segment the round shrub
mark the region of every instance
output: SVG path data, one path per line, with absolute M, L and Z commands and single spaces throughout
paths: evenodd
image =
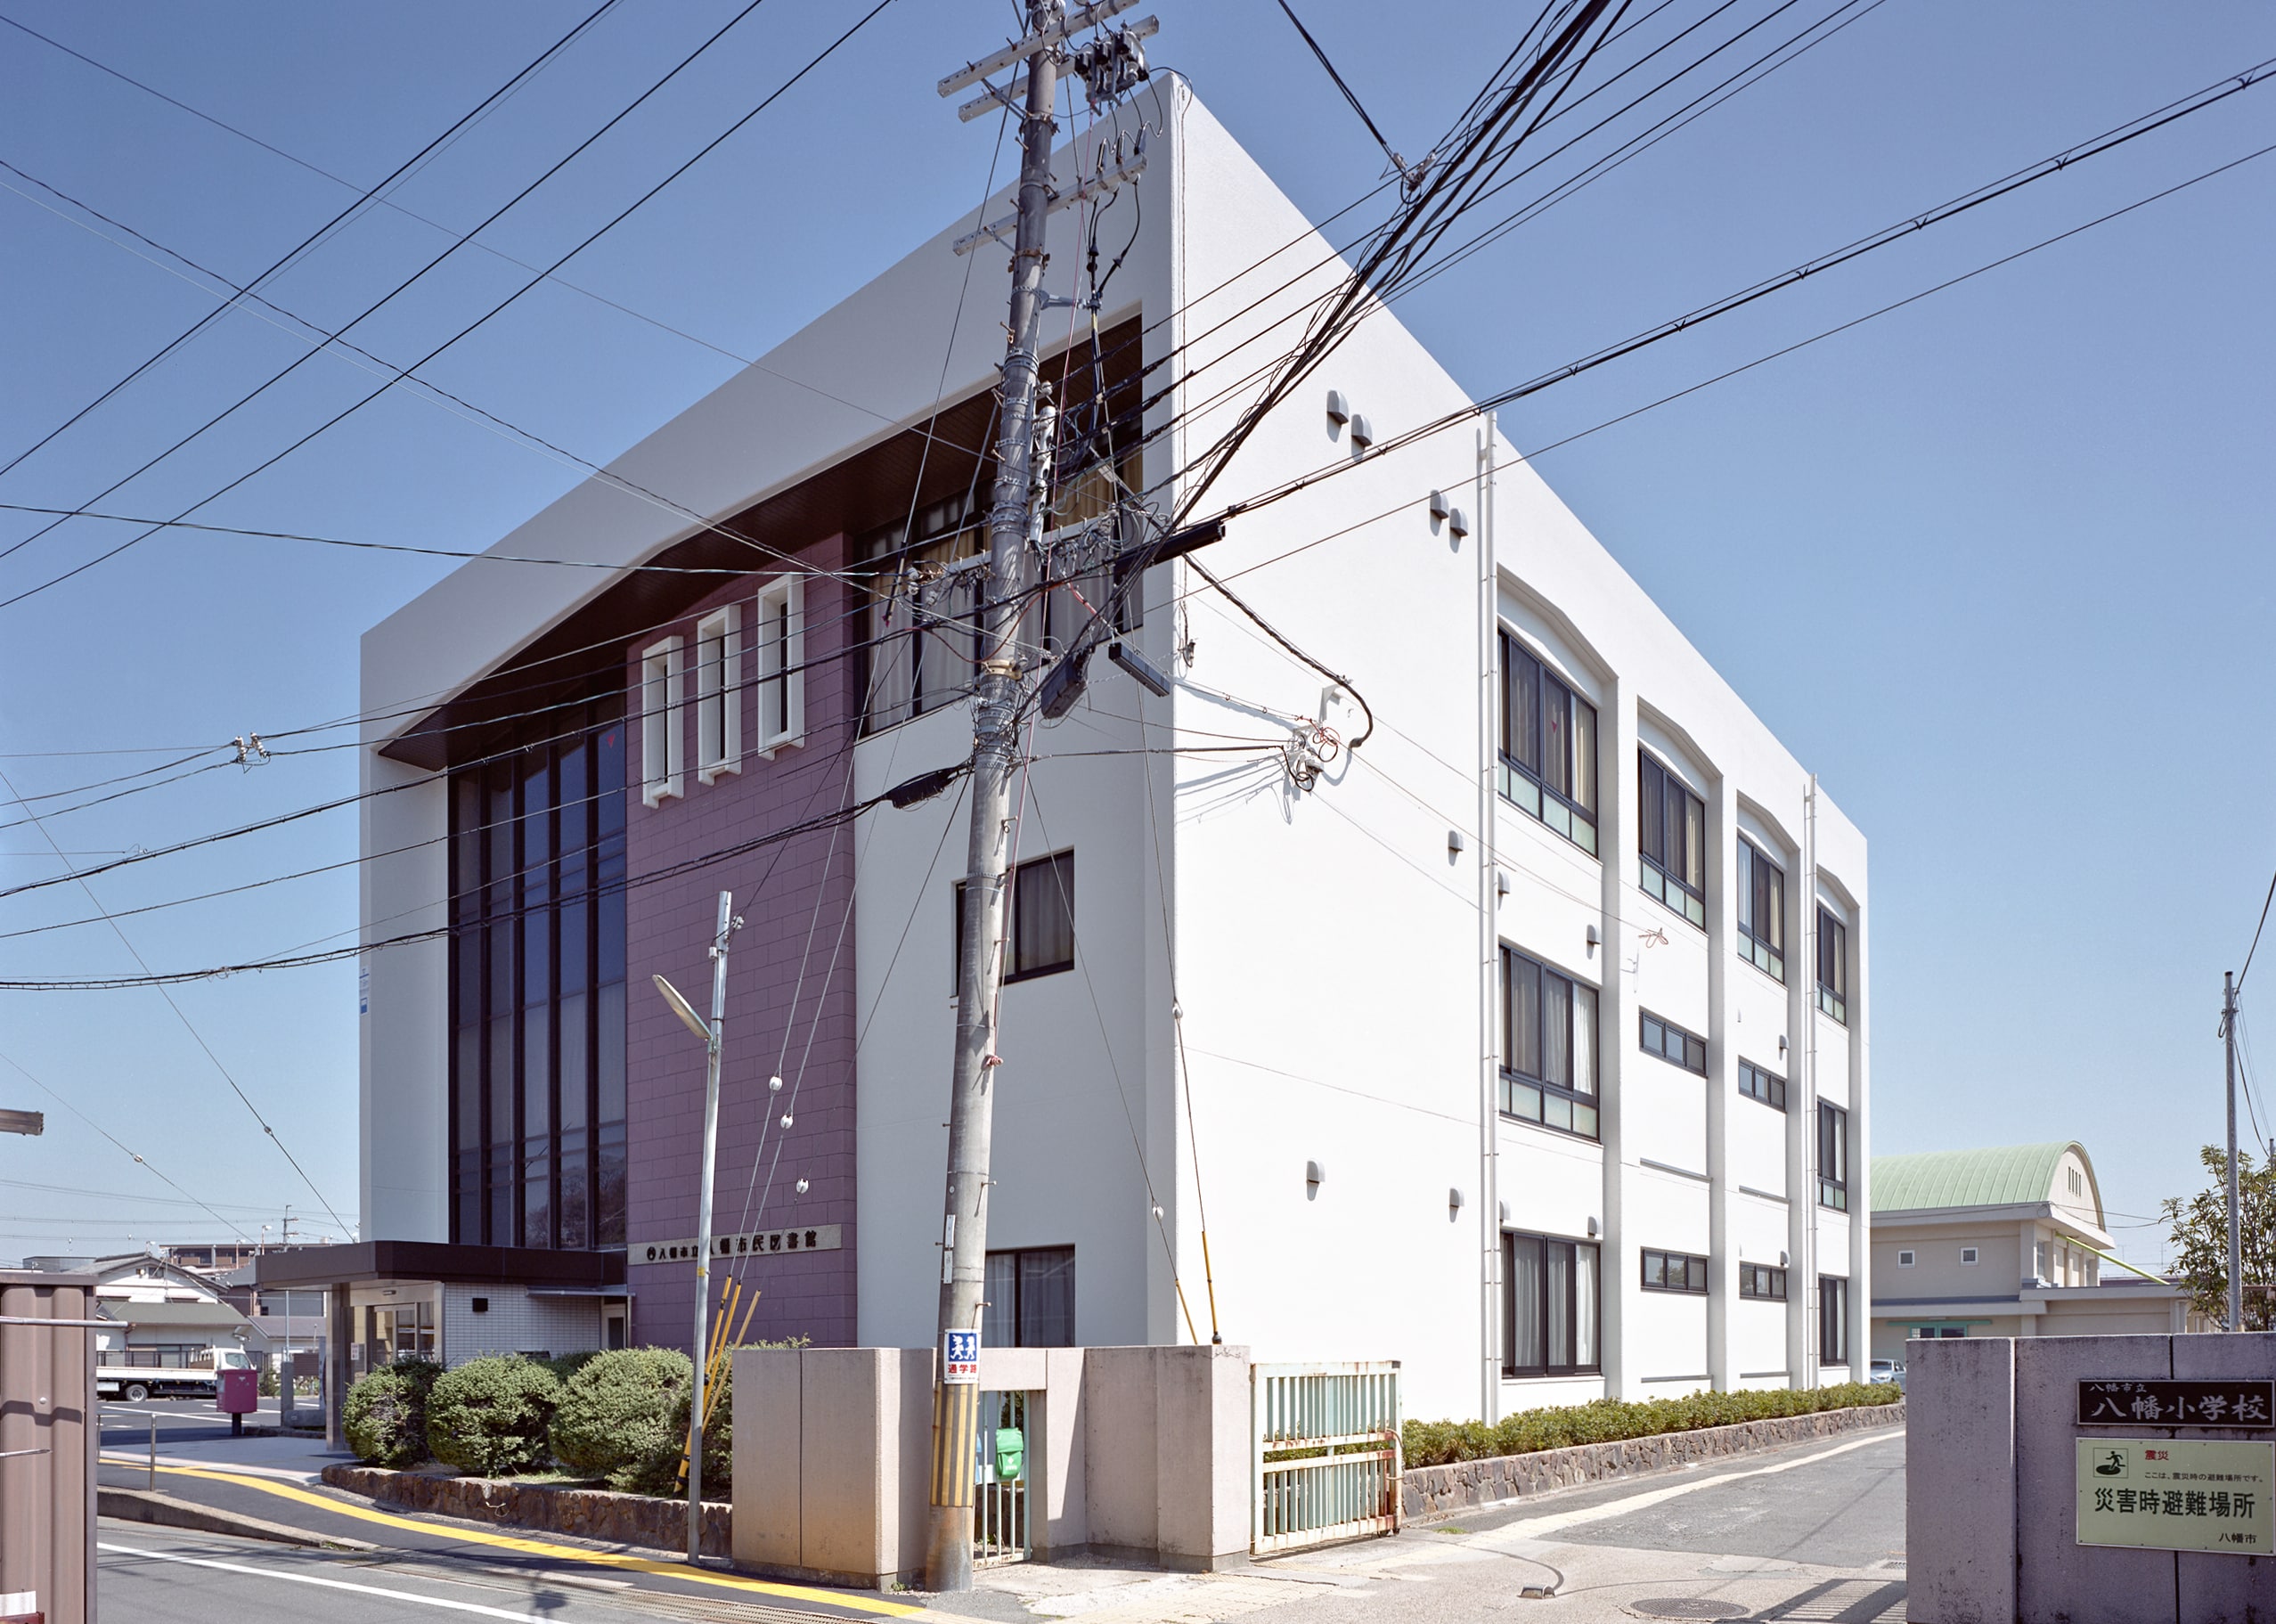
M 624 1490 L 667 1497 L 686 1494 L 686 1482 L 680 1471 L 689 1429 L 691 1385 L 682 1383 L 674 1395 L 669 1417 L 641 1449 L 610 1475 L 611 1486 Z M 704 1436 L 703 1493 L 706 1500 L 728 1498 L 732 1488 L 732 1359 L 722 1359 L 707 1397 L 708 1416 Z
M 640 1348 L 608 1351 L 587 1357 L 566 1381 L 549 1430 L 552 1453 L 565 1468 L 591 1476 L 613 1478 L 634 1461 L 653 1456 L 667 1446 L 677 1453 L 685 1422 L 686 1400 L 692 1377 L 689 1359 L 674 1349 Z
M 541 1467 L 548 1458 L 548 1426 L 560 1393 L 560 1383 L 543 1365 L 518 1356 L 477 1359 L 445 1373 L 435 1383 L 427 1406 L 428 1446 L 436 1458 L 461 1472 L 483 1476 L 508 1475 Z
M 342 1408 L 347 1440 L 360 1458 L 384 1468 L 397 1469 L 414 1465 L 428 1457 L 427 1416 L 430 1392 L 443 1369 L 436 1361 L 413 1358 L 398 1359 L 365 1375 L 347 1393 Z

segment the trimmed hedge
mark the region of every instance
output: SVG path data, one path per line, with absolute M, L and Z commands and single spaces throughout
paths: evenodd
M 640 1470 L 640 1463 L 668 1453 L 672 1460 L 665 1469 L 674 1474 L 683 1442 L 688 1393 L 693 1378 L 689 1359 L 674 1349 L 642 1348 L 608 1351 L 587 1359 L 567 1379 L 549 1431 L 553 1455 L 567 1470 L 607 1479 L 614 1489 L 632 1489 L 634 1477 L 653 1475 Z
M 610 1479 L 611 1486 L 627 1491 L 666 1497 L 687 1492 L 679 1470 L 689 1428 L 692 1381 L 681 1383 L 673 1395 L 668 1422 L 654 1435 L 652 1443 L 632 1457 Z M 732 1360 L 722 1360 L 707 1397 L 708 1417 L 704 1431 L 703 1489 L 706 1499 L 727 1498 L 732 1489 Z
M 1847 1383 L 1816 1389 L 1701 1392 L 1683 1397 L 1636 1401 L 1603 1399 L 1573 1406 L 1545 1408 L 1515 1413 L 1491 1425 L 1482 1422 L 1407 1421 L 1401 1434 L 1405 1466 L 1428 1466 L 1840 1409 L 1897 1403 L 1905 1396 L 1895 1385 Z
M 548 1426 L 561 1393 L 561 1383 L 545 1365 L 519 1356 L 479 1358 L 446 1372 L 435 1382 L 427 1407 L 428 1446 L 436 1459 L 462 1472 L 488 1478 L 542 1468 L 548 1458 Z
M 406 1357 L 367 1374 L 350 1389 L 342 1405 L 346 1440 L 360 1458 L 377 1465 L 397 1470 L 426 1460 L 429 1451 L 426 1421 L 431 1391 L 444 1370 L 437 1361 Z

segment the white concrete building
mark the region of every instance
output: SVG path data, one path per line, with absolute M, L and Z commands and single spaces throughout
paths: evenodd
M 1866 1348 L 1870 984 L 1865 841 L 1797 762 L 1489 424 L 1470 416 L 1401 448 L 1367 449 L 1464 408 L 1464 391 L 1391 314 L 1378 310 L 1235 457 L 1198 512 L 1331 474 L 1232 519 L 1223 541 L 1142 575 L 1121 641 L 1170 681 L 1159 697 L 1102 653 L 1072 712 L 1035 726 L 1018 836 L 1023 872 L 995 1084 L 991 1340 L 1167 1343 L 1220 1334 L 1264 1357 L 1399 1358 L 1411 1416 L 1476 1415 L 1593 1397 L 1841 1381 Z M 717 570 L 696 577 L 470 564 L 365 638 L 364 918 L 370 967 L 362 1063 L 366 1239 L 449 1244 L 509 1281 L 525 1248 L 630 1253 L 622 1272 L 591 1269 L 593 1312 L 629 1301 L 633 1340 L 685 1342 L 699 1054 L 647 987 L 653 971 L 693 983 L 722 885 L 751 922 L 734 951 L 718 1222 L 763 1295 L 754 1333 L 920 1346 L 934 1337 L 963 804 L 960 789 L 822 829 L 812 819 L 964 760 L 971 734 L 953 623 L 911 629 L 903 589 L 944 616 L 976 540 L 1007 257 L 986 244 L 956 330 L 965 217 L 501 542 L 499 553 Z M 1182 84 L 1166 78 L 1075 156 L 1150 122 L 1142 224 L 1097 319 L 1055 337 L 1050 370 L 1070 422 L 1105 401 L 1100 457 L 1166 508 L 1343 265 Z M 1097 462 L 1065 469 L 1057 555 L 1080 552 Z M 1048 591 L 1037 632 L 1061 635 L 1104 583 L 1089 575 Z M 1073 210 L 1054 222 L 1053 291 L 1078 292 Z M 1203 581 L 1219 576 L 1334 682 Z

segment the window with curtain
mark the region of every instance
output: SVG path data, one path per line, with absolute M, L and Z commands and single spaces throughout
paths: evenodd
M 582 1249 L 624 1245 L 626 1105 L 624 1064 L 626 732 L 621 696 L 576 709 L 551 709 L 530 722 L 531 741 L 510 758 L 463 766 L 450 776 L 451 880 L 449 1108 L 450 1235 L 462 1244 Z
M 1597 1373 L 1601 1369 L 1599 1341 L 1601 1318 L 1600 1253 L 1595 1243 L 1507 1232 L 1504 1236 L 1504 1375 L 1514 1377 Z
M 1848 985 L 1848 959 L 1845 925 L 1822 905 L 1817 910 L 1817 972 L 1819 1008 L 1836 1021 L 1847 1024 Z
M 982 1326 L 983 1346 L 1061 1347 L 1075 1345 L 1074 1250 L 1073 1246 L 990 1251 L 985 1264 L 985 1300 Z
M 1497 635 L 1502 676 L 1498 782 L 1501 795 L 1592 855 L 1597 852 L 1597 733 L 1595 708 L 1570 688 L 1505 629 Z
M 1704 928 L 1706 890 L 1704 804 L 1663 765 L 1646 752 L 1639 751 L 1639 806 L 1640 883 L 1643 890 L 1696 926 Z
M 1075 957 L 1073 897 L 1075 876 L 1073 853 L 1070 851 L 1019 863 L 1009 877 L 1010 891 L 1003 979 L 1007 983 L 1073 968 Z M 959 880 L 953 885 L 953 955 L 960 987 L 965 917 L 966 882 Z
M 1838 1211 L 1848 1210 L 1848 1113 L 1841 1107 L 1820 1101 L 1818 1160 L 1821 1205 Z
M 1502 949 L 1503 1002 L 1501 1108 L 1505 1114 L 1593 1138 L 1598 1136 L 1597 991 L 1505 945 Z
M 1782 983 L 1785 978 L 1783 943 L 1784 875 L 1782 869 L 1750 841 L 1742 836 L 1737 843 L 1735 887 L 1737 904 L 1740 955 Z
M 1849 1359 L 1848 1315 L 1849 1282 L 1846 1277 L 1822 1276 L 1819 1279 L 1821 1362 L 1828 1366 L 1847 1365 Z

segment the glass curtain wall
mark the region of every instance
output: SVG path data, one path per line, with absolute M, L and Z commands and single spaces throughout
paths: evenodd
M 625 1241 L 624 730 L 621 697 L 542 716 L 544 735 L 511 757 L 457 770 L 451 779 L 452 863 L 451 1235 L 458 1243 L 570 1249 L 621 1246 Z

